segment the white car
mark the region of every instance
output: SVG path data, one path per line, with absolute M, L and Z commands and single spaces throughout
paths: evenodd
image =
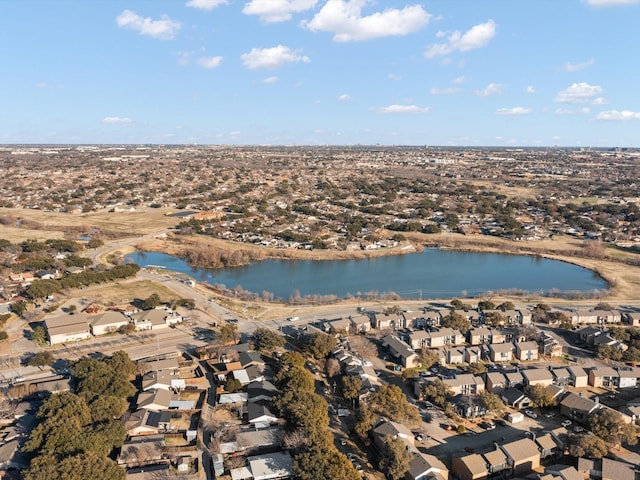
M 571 420 L 566 420 L 562 422 L 561 425 L 566 428 L 567 427 L 571 425 L 572 424 Z
M 530 418 L 535 419 L 537 418 L 537 414 L 534 412 L 530 410 L 525 410 L 525 414 L 530 417 Z

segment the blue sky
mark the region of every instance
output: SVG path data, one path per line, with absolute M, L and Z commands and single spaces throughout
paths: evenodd
M 0 143 L 146 143 L 351 145 L 356 144 L 406 145 L 587 146 L 640 146 L 640 65 L 636 51 L 640 41 L 640 0 L 155 0 L 3 0 L 0 9 Z

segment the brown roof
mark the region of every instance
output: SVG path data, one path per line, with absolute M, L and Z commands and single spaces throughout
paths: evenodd
M 525 460 L 540 454 L 537 446 L 530 438 L 525 438 L 520 440 L 502 445 L 502 448 L 513 461 L 517 464 L 521 461 Z

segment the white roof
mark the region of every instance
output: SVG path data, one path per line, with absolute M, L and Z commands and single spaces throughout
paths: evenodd
M 239 467 L 241 468 L 230 469 L 230 472 L 232 480 L 239 480 L 252 479 L 253 475 L 248 467 Z
M 290 477 L 292 473 L 292 458 L 288 452 L 277 452 L 270 454 L 248 457 L 249 467 L 255 480 L 265 480 Z

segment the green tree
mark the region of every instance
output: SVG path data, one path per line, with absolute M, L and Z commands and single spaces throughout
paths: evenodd
M 613 409 L 607 408 L 602 408 L 588 416 L 588 424 L 591 431 L 606 442 L 615 445 L 627 444 L 634 445 L 638 442 L 638 432 L 636 426 L 630 423 L 625 423 L 621 414 Z
M 142 306 L 144 310 L 150 310 L 155 308 L 161 305 L 161 300 L 159 295 L 155 293 L 153 293 L 143 301 L 143 306 Z
M 288 351 L 283 353 L 280 357 L 280 362 L 283 368 L 290 368 L 295 366 L 298 367 L 303 367 L 305 363 L 304 357 L 298 352 L 292 352 Z
M 88 479 L 101 480 L 125 480 L 126 476 L 124 469 L 117 465 L 114 461 L 90 452 L 75 455 L 59 460 L 55 457 L 50 455 L 40 456 L 33 459 L 28 470 L 24 472 L 24 476 L 25 480 L 84 480 Z
M 287 369 L 282 369 L 275 375 L 274 379 L 280 391 L 284 391 L 289 390 L 297 392 L 302 391 L 308 391 L 313 392 L 315 387 L 315 381 L 313 375 L 307 370 L 302 367 L 294 366 Z
M 340 388 L 344 399 L 353 403 L 357 399 L 362 388 L 362 380 L 358 377 L 344 375 L 346 376 L 341 377 Z
M 264 352 L 271 352 L 285 345 L 285 340 L 283 336 L 272 330 L 262 327 L 260 327 L 254 331 L 253 336 L 255 344 L 257 350 Z
M 462 315 L 452 310 L 442 318 L 442 326 L 451 328 L 459 330 L 464 333 L 468 331 L 471 327 L 471 322 L 466 318 Z
M 488 391 L 484 390 L 478 393 L 477 397 L 479 405 L 489 412 L 495 415 L 500 416 L 504 412 L 506 407 L 500 396 Z
M 399 422 L 417 423 L 420 419 L 419 411 L 413 405 L 409 403 L 406 396 L 400 387 L 388 384 L 384 384 L 375 392 L 369 397 L 369 402 L 372 410 L 380 415 L 385 416 L 394 421 Z
M 598 436 L 589 434 L 570 435 L 569 440 L 568 451 L 570 455 L 578 458 L 583 457 L 594 459 L 598 459 L 604 457 L 610 452 L 606 442 Z
M 498 309 L 504 312 L 504 311 L 513 310 L 515 309 L 515 305 L 510 301 L 506 301 L 496 307 Z
M 404 381 L 415 379 L 419 377 L 419 370 L 416 368 L 407 368 L 402 371 L 401 375 L 401 379 Z
M 10 306 L 11 311 L 18 316 L 21 317 L 23 316 L 27 309 L 27 305 L 26 301 L 23 300 L 12 303 Z
M 505 324 L 505 319 L 499 312 L 495 311 L 491 311 L 484 316 L 484 324 L 488 326 L 492 326 L 494 327 L 501 326 Z
M 424 398 L 441 407 L 444 407 L 449 398 L 453 395 L 451 390 L 441 379 L 437 378 L 432 382 L 426 384 L 423 388 L 421 393 Z
M 550 387 L 545 385 L 539 384 L 534 385 L 529 385 L 525 387 L 524 392 L 531 400 L 531 405 L 535 407 L 541 408 L 548 407 L 555 405 L 555 401 L 554 397 L 553 392 Z
M 384 441 L 380 456 L 380 470 L 384 472 L 387 479 L 392 480 L 399 480 L 403 479 L 409 468 L 409 463 L 411 459 L 411 455 L 408 451 L 405 443 L 400 439 L 387 436 Z
M 8 333 L 6 331 L 2 330 L 0 330 L 0 341 L 3 341 L 8 339 L 9 337 Z
M 420 350 L 419 355 L 419 359 L 422 366 L 423 367 L 428 369 L 439 362 L 439 358 L 436 351 L 429 349 L 425 347 Z
M 226 392 L 232 393 L 242 389 L 242 384 L 239 379 L 231 378 L 226 382 L 225 389 Z
M 31 366 L 42 367 L 51 365 L 56 361 L 52 354 L 48 351 L 42 351 L 35 354 L 27 361 L 27 365 Z
M 494 310 L 495 308 L 495 303 L 489 300 L 483 300 L 479 302 L 478 303 L 478 308 L 481 310 Z
M 322 333 L 317 333 L 307 337 L 307 342 L 304 349 L 310 355 L 319 360 L 324 358 L 332 351 L 336 344 L 336 338 Z
M 237 325 L 233 323 L 225 323 L 219 328 L 218 333 L 216 339 L 219 344 L 225 345 L 231 343 L 237 343 L 239 336 Z
M 622 360 L 623 356 L 623 352 L 619 349 L 611 345 L 603 344 L 598 346 L 597 351 L 597 357 L 601 359 L 608 359 L 616 361 Z
M 354 430 L 363 442 L 369 442 L 368 434 L 374 424 L 379 417 L 376 414 L 366 403 L 361 402 L 356 412 L 356 421 Z
M 324 449 L 315 446 L 297 455 L 294 457 L 293 471 L 296 478 L 302 480 L 359 480 L 360 476 L 354 466 L 343 454 L 339 453 L 335 447 Z

